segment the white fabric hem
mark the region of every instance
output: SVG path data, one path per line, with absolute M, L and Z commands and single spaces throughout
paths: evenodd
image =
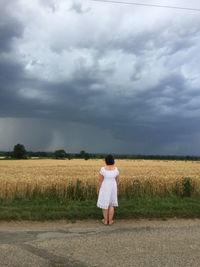
M 113 206 L 118 207 L 118 204 L 116 203 L 111 203 L 108 205 L 97 204 L 97 207 L 104 209 L 108 209 L 109 206 Z

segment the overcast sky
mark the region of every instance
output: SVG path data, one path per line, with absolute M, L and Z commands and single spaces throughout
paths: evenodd
M 83 149 L 89 152 L 143 154 L 200 155 L 200 12 L 107 3 L 84 0 L 0 0 L 0 150 L 12 150 L 15 144 L 20 143 L 24 144 L 27 150 L 39 151 L 50 151 L 63 148 L 68 152 L 78 152 Z M 143 0 L 142 3 L 160 4 L 196 8 L 200 8 L 199 0 L 188 1 L 184 0 Z

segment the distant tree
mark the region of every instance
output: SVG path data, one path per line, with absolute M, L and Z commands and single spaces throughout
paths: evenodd
M 70 160 L 73 159 L 73 154 L 67 153 L 66 154 L 66 158 Z
M 14 146 L 13 153 L 13 157 L 17 159 L 26 159 L 27 157 L 27 153 L 25 148 L 23 144 L 18 144 Z
M 91 157 L 90 156 L 89 153 L 87 153 L 83 150 L 81 151 L 80 152 L 80 158 L 87 160 Z
M 66 158 L 66 153 L 64 149 L 59 149 L 61 150 L 56 150 L 54 153 L 54 157 L 57 159 L 62 159 Z
M 86 154 L 84 150 L 81 150 L 80 153 L 80 158 L 85 158 L 85 154 Z
M 86 160 L 90 159 L 90 157 L 89 153 L 85 153 L 85 155 L 84 159 Z

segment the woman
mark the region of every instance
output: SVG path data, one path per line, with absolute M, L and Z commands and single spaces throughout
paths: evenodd
M 111 155 L 107 155 L 105 159 L 106 165 L 100 169 L 99 183 L 97 187 L 98 200 L 97 201 L 97 207 L 102 208 L 103 214 L 104 219 L 102 219 L 102 223 L 106 225 L 109 224 L 109 225 L 113 224 L 114 206 L 118 206 L 118 193 L 119 177 L 119 173 L 118 169 L 114 165 L 114 157 Z

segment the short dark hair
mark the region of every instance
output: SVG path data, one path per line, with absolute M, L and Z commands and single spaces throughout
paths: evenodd
M 107 165 L 113 165 L 115 162 L 114 157 L 110 154 L 105 157 L 105 161 Z

